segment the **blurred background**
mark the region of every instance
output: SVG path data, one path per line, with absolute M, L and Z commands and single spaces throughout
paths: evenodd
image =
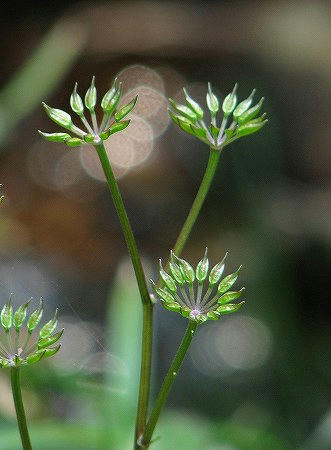
M 331 68 L 329 4 L 323 1 L 234 1 L 155 1 L 61 2 L 8 2 L 2 10 L 0 117 L 0 180 L 5 198 L 0 214 L 0 284 L 2 304 L 12 291 L 15 306 L 32 297 L 44 297 L 46 317 L 58 306 L 65 331 L 62 350 L 54 359 L 22 372 L 24 395 L 34 449 L 131 449 L 139 368 L 140 309 L 139 298 L 118 221 L 93 149 L 75 149 L 42 141 L 35 130 L 60 131 L 45 115 L 40 101 L 69 112 L 69 100 L 75 81 L 82 96 L 94 74 L 100 97 L 109 87 L 117 74 L 124 83 L 124 101 L 140 94 L 129 129 L 111 138 L 108 148 L 142 255 L 147 276 L 156 278 L 157 259 L 166 259 L 196 194 L 208 157 L 208 147 L 170 125 L 167 113 L 167 97 L 183 101 L 182 87 L 204 104 L 208 80 L 222 100 L 239 81 L 239 98 L 244 100 L 255 86 L 257 99 L 266 96 L 264 107 L 270 121 L 260 133 L 241 140 L 225 149 L 212 188 L 182 256 L 196 264 L 208 245 L 211 263 L 216 263 L 229 250 L 227 274 L 242 263 L 241 284 L 246 286 L 245 306 L 240 313 L 201 327 L 174 387 L 156 434 L 162 436 L 152 448 L 194 450 L 331 449 L 329 284 L 331 234 L 329 125 Z M 155 340 L 153 364 L 153 396 L 157 391 L 186 326 L 185 319 L 155 306 Z M 8 376 L 4 369 L 0 374 L 0 428 L 2 449 L 20 449 Z

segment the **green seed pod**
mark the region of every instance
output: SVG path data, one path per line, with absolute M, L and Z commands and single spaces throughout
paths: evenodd
M 203 141 L 208 143 L 207 138 L 207 133 L 205 129 L 198 127 L 192 124 L 190 124 L 190 128 L 192 132 L 191 134 L 192 134 L 197 137 Z
M 59 109 L 52 108 L 47 105 L 43 102 L 42 104 L 49 118 L 59 125 L 65 128 L 70 130 L 72 125 L 72 120 L 70 115 L 64 111 L 63 111 Z
M 194 282 L 195 278 L 195 274 L 194 270 L 190 264 L 186 261 L 184 259 L 178 258 L 174 253 L 174 256 L 178 262 L 180 268 L 184 277 L 185 281 L 191 284 Z
M 9 366 L 9 362 L 6 360 L 2 358 L 0 358 L 0 368 L 7 368 Z
M 179 266 L 176 264 L 172 250 L 171 249 L 171 253 L 169 267 L 172 275 L 176 282 L 181 286 L 182 286 L 185 284 L 185 280 Z
M 192 130 L 190 129 L 190 125 L 192 125 L 191 121 L 182 115 L 177 114 L 172 111 L 172 110 L 168 108 L 168 112 L 171 119 L 172 119 L 178 126 L 180 121 L 181 122 L 185 123 L 188 127 L 190 133 L 193 134 Z
M 107 115 L 110 116 L 112 115 L 117 107 L 118 103 L 119 103 L 122 96 L 122 82 L 121 84 L 120 82 L 119 87 L 115 94 L 113 98 L 109 103 L 108 107 L 107 108 Z
M 233 285 L 236 281 L 238 277 L 239 273 L 240 270 L 242 266 L 240 266 L 237 270 L 237 271 L 225 277 L 221 282 L 218 287 L 218 294 L 223 294 L 229 290 Z
M 46 358 L 54 356 L 60 349 L 61 348 L 61 344 L 59 344 L 59 345 L 53 348 L 49 348 L 45 350 L 45 354 L 44 352 L 43 358 Z
M 138 98 L 138 94 L 131 102 L 126 105 L 122 107 L 115 113 L 114 118 L 116 122 L 117 122 L 124 118 L 124 117 L 130 113 L 136 104 Z
M 106 93 L 103 98 L 101 102 L 101 106 L 104 112 L 110 115 L 111 115 L 114 110 L 116 107 L 120 99 L 122 91 L 122 84 L 119 85 L 118 80 L 119 79 L 115 78 L 113 86 Z
M 73 92 L 71 95 L 70 100 L 70 104 L 71 108 L 77 115 L 81 117 L 84 113 L 84 105 L 82 99 L 78 93 L 77 92 L 77 83 L 76 81 Z
M 85 105 L 87 109 L 91 112 L 94 112 L 95 104 L 96 106 L 97 96 L 97 91 L 95 87 L 95 76 L 93 76 L 92 79 L 91 84 L 86 93 L 85 98 Z
M 239 291 L 230 291 L 224 294 L 218 299 L 217 303 L 220 305 L 224 305 L 240 297 L 245 288 L 243 288 Z
M 178 104 L 177 104 L 170 98 L 169 97 L 169 102 L 175 111 L 179 113 L 180 115 L 184 117 L 189 121 L 193 123 L 195 123 L 198 119 L 197 114 L 190 108 L 184 105 Z
M 163 269 L 161 259 L 159 261 L 159 273 L 162 280 L 166 287 L 172 292 L 176 292 L 177 289 L 176 284 L 172 277 Z
M 206 95 L 206 98 L 207 106 L 212 116 L 215 117 L 219 109 L 219 102 L 216 96 L 212 91 L 210 82 L 208 82 L 208 91 Z
M 209 319 L 214 320 L 218 320 L 220 316 L 220 313 L 216 311 L 211 311 L 207 313 L 208 320 Z
M 218 312 L 221 314 L 227 314 L 232 313 L 237 311 L 242 307 L 245 302 L 244 301 L 237 304 L 229 304 L 220 306 L 217 308 L 217 312 Z
M 27 357 L 27 363 L 29 364 L 33 364 L 39 361 L 44 358 L 50 357 L 54 355 L 58 352 L 61 347 L 61 344 L 59 344 L 59 345 L 53 348 L 43 349 L 41 349 L 36 352 L 32 354 Z
M 234 87 L 232 92 L 225 97 L 227 98 L 224 99 L 222 107 L 224 115 L 225 118 L 229 116 L 235 108 L 237 101 L 236 91 L 237 91 L 238 84 L 236 83 Z
M 66 140 L 71 138 L 71 136 L 67 133 L 46 133 L 39 130 L 38 129 L 38 133 L 46 140 L 52 142 L 65 142 Z
M 220 279 L 223 273 L 225 265 L 224 262 L 228 254 L 228 252 L 227 252 L 221 262 L 217 263 L 211 270 L 209 276 L 209 283 L 211 287 L 215 285 Z
M 1 323 L 6 332 L 8 332 L 12 325 L 13 317 L 13 310 L 11 302 L 11 294 L 10 297 L 8 301 L 4 306 L 2 309 L 0 316 Z
M 206 246 L 204 257 L 198 264 L 196 270 L 196 277 L 198 281 L 200 284 L 203 283 L 206 278 L 208 274 L 209 266 L 209 261 L 207 257 L 207 252 L 208 250 Z
M 267 115 L 268 114 L 264 113 L 262 115 L 249 121 L 250 124 L 255 123 L 260 123 L 264 121 Z
M 164 307 L 169 310 L 172 311 L 176 312 L 180 312 L 181 308 L 181 306 L 176 302 L 172 303 L 168 303 L 164 302 L 163 304 L 163 308 Z
M 243 125 L 242 125 L 237 128 L 236 137 L 241 137 L 247 135 L 252 134 L 260 130 L 268 121 L 267 119 L 261 122 L 248 122 Z
M 61 330 L 53 335 L 43 338 L 39 339 L 38 342 L 38 350 L 43 349 L 52 345 L 58 341 L 61 337 L 64 331 L 64 329 Z
M 56 308 L 55 313 L 53 318 L 42 327 L 39 333 L 39 338 L 38 342 L 42 339 L 47 338 L 51 335 L 56 327 L 57 323 L 58 313 L 58 308 Z
M 181 307 L 181 311 L 180 312 L 183 317 L 188 318 L 190 316 L 191 310 L 189 307 Z
M 86 143 L 90 143 L 94 142 L 95 136 L 92 134 L 90 133 L 84 136 L 84 140 Z
M 116 122 L 115 122 L 104 132 L 99 135 L 102 140 L 107 140 L 110 135 L 114 134 L 123 130 L 130 124 L 131 120 L 130 119 L 122 121 Z
M 196 321 L 199 323 L 203 323 L 207 321 L 207 316 L 205 314 L 201 314 L 201 315 L 196 316 Z
M 44 356 L 46 352 L 46 350 L 38 350 L 38 351 L 28 356 L 27 357 L 26 359 L 28 364 L 30 364 L 30 365 L 40 361 Z
M 198 120 L 202 120 L 203 118 L 203 111 L 199 104 L 189 96 L 185 88 L 183 88 L 184 93 L 186 101 L 189 107 L 196 115 Z
M 20 366 L 24 360 L 20 356 L 16 354 L 13 359 L 13 361 L 16 367 Z
M 235 133 L 235 129 L 226 129 L 225 132 L 226 138 L 227 140 L 231 139 L 231 138 L 234 134 Z
M 31 298 L 29 301 L 19 307 L 14 314 L 13 319 L 13 324 L 15 328 L 16 331 L 19 332 L 19 330 L 24 322 L 26 318 L 27 310 L 29 304 L 31 300 Z
M 217 127 L 216 127 L 211 123 L 209 128 L 212 136 L 213 136 L 214 139 L 218 139 L 217 138 L 219 134 L 220 129 Z
M 159 287 L 151 280 L 152 285 L 153 289 L 158 296 L 159 296 L 161 300 L 167 303 L 171 303 L 175 302 L 175 300 L 173 296 L 165 289 Z
M 186 117 L 177 115 L 175 114 L 170 110 L 168 110 L 170 118 L 172 119 L 175 124 L 179 126 L 182 130 L 194 136 L 196 136 L 194 129 L 192 129 L 192 125 L 193 125 Z
M 238 105 L 233 112 L 233 117 L 235 121 L 238 121 L 239 116 L 240 116 L 251 106 L 253 99 L 253 97 L 256 91 L 254 88 L 248 98 L 247 98 Z
M 43 311 L 43 302 L 41 297 L 40 301 L 40 305 L 39 308 L 32 313 L 29 318 L 28 321 L 27 325 L 28 331 L 31 335 L 32 332 L 36 327 L 39 323 L 42 317 Z
M 245 123 L 251 121 L 249 120 L 254 119 L 259 112 L 261 108 L 264 101 L 264 97 L 262 97 L 258 103 L 254 106 L 246 111 L 238 117 L 238 123 L 241 125 L 245 124 Z
M 85 141 L 79 138 L 75 137 L 71 138 L 70 138 L 66 140 L 65 139 L 65 144 L 70 147 L 79 147 L 84 144 Z

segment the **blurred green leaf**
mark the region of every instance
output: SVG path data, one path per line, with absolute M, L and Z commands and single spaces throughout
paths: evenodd
M 153 450 L 180 449 L 181 450 L 197 450 L 217 448 L 213 438 L 213 425 L 208 421 L 199 417 L 183 412 L 169 411 L 162 415 L 155 431 L 154 438 L 159 437 L 152 445 Z
M 100 441 L 100 436 L 102 436 L 102 430 L 97 426 L 92 426 L 85 423 L 81 424 L 73 423 L 56 423 L 48 422 L 35 426 L 31 425 L 29 429 L 34 450 L 66 450 L 70 449 L 79 450 L 90 450 L 92 449 L 105 450 L 109 448 L 105 442 Z M 17 427 L 12 426 L 4 428 L 0 427 L 1 439 L 1 450 L 10 450 L 22 448 Z
M 51 93 L 65 75 L 70 69 L 83 49 L 87 38 L 88 28 L 71 19 L 67 18 L 58 22 L 47 34 L 21 68 L 15 74 L 7 84 L 0 92 L 0 144 L 4 141 L 19 121 L 32 111 L 39 103 Z
M 117 274 L 114 285 L 109 297 L 110 301 L 108 312 L 108 346 L 110 353 L 116 356 L 122 363 L 122 372 L 118 375 L 109 369 L 106 380 L 106 389 L 103 396 L 103 408 L 106 430 L 109 429 L 108 435 L 109 448 L 124 449 L 131 448 L 133 444 L 133 437 L 138 393 L 141 345 L 140 343 L 142 315 L 140 298 L 131 267 L 122 263 Z M 112 429 L 108 428 L 111 423 Z
M 277 450 L 293 450 L 292 446 L 274 434 L 266 430 L 253 427 L 249 427 L 239 424 L 226 423 L 220 426 L 216 434 L 219 443 L 234 449 L 237 450 L 260 450 L 264 449 Z

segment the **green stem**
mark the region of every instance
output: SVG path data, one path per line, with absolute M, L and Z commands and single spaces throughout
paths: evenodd
M 95 145 L 97 151 L 101 162 L 119 219 L 132 262 L 134 269 L 142 302 L 143 306 L 142 352 L 140 379 L 136 426 L 136 439 L 143 433 L 146 423 L 150 386 L 151 368 L 153 321 L 153 305 L 150 299 L 142 266 L 136 243 L 120 192 L 103 143 Z
M 11 384 L 16 413 L 19 430 L 21 438 L 22 446 L 24 450 L 30 450 L 32 449 L 29 435 L 27 426 L 25 413 L 22 398 L 20 383 L 20 368 L 16 367 L 11 367 Z
M 105 148 L 103 142 L 99 144 L 95 145 L 101 164 L 107 180 L 108 185 L 118 216 L 125 239 L 130 255 L 134 269 L 142 302 L 145 303 L 150 304 L 150 298 L 147 287 L 146 281 L 137 247 L 130 223 L 126 211 L 119 189 L 118 185 L 113 173 Z
M 197 323 L 190 320 L 184 336 L 176 354 L 165 378 L 162 385 L 149 419 L 147 423 L 145 431 L 141 439 L 140 446 L 139 448 L 146 448 L 149 446 L 153 433 L 161 412 L 167 399 L 171 388 L 181 366 L 196 329 Z
M 151 368 L 152 339 L 153 337 L 153 323 L 152 306 L 143 303 L 143 319 L 142 342 L 142 356 L 141 361 L 140 382 L 139 389 L 137 413 L 135 431 L 134 448 L 138 448 L 137 443 L 139 438 L 144 432 L 147 420 L 148 406 L 150 388 Z
M 220 151 L 218 150 L 210 149 L 209 160 L 200 186 L 190 211 L 183 226 L 173 249 L 174 253 L 178 256 L 180 255 L 184 247 L 189 236 L 193 226 L 196 221 L 213 179 L 217 168 L 220 156 Z

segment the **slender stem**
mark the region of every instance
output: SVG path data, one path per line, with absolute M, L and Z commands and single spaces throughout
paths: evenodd
M 214 304 L 215 304 L 218 299 L 220 296 L 220 294 L 216 294 L 212 299 L 205 304 L 204 305 L 200 305 L 206 310 Z
M 153 306 L 148 291 L 146 281 L 141 262 L 136 243 L 123 201 L 103 143 L 102 142 L 95 146 L 99 156 L 108 184 L 119 219 L 132 262 L 134 269 L 142 302 L 143 306 L 142 352 L 139 393 L 138 400 L 135 443 L 139 435 L 143 433 L 146 423 L 150 388 L 151 366 L 152 347 L 153 319 Z
M 179 296 L 177 293 L 177 292 L 174 294 L 177 302 L 178 303 L 183 307 L 189 306 L 188 305 L 184 303 L 184 302 Z
M 107 113 L 105 112 L 100 126 L 99 131 L 101 132 L 105 131 L 108 127 L 109 120 L 111 116 Z
M 151 304 L 150 299 L 142 266 L 135 239 L 132 230 L 118 186 L 111 167 L 103 142 L 95 145 L 95 146 L 106 177 L 109 189 L 111 193 L 125 239 L 131 258 L 138 284 L 140 294 L 143 303 Z
M 29 435 L 27 426 L 25 413 L 22 398 L 20 383 L 20 367 L 11 367 L 11 381 L 12 391 L 15 407 L 18 425 L 22 443 L 23 450 L 30 450 L 32 449 Z
M 201 184 L 186 220 L 178 237 L 173 250 L 176 255 L 179 256 L 183 249 L 189 236 L 193 226 L 196 221 L 213 179 L 218 165 L 220 155 L 220 151 L 211 149 L 207 166 Z
M 189 286 L 189 295 L 192 305 L 195 306 L 195 299 L 194 290 L 193 283 L 190 283 Z
M 91 111 L 91 116 L 94 132 L 97 135 L 99 131 L 98 129 L 98 125 L 97 123 L 95 111 Z
M 14 353 L 15 352 L 14 349 L 11 336 L 9 328 L 7 331 L 6 329 L 6 335 L 7 339 L 8 347 L 11 353 Z
M 213 141 L 213 138 L 208 128 L 202 119 L 201 121 L 199 121 L 200 126 L 202 126 L 206 132 L 207 136 L 210 141 Z
M 220 145 L 222 141 L 224 132 L 228 119 L 227 117 L 223 117 L 220 129 L 218 135 L 217 140 L 217 144 Z
M 197 323 L 190 320 L 184 336 L 167 374 L 163 382 L 149 419 L 147 423 L 145 431 L 141 439 L 140 448 L 144 448 L 149 446 L 153 433 L 161 412 L 167 399 L 171 388 L 181 366 L 196 329 Z
M 84 114 L 80 116 L 80 118 L 82 122 L 85 126 L 89 133 L 94 134 L 94 130 L 92 128 L 84 115 Z
M 183 297 L 187 304 L 187 306 L 192 306 L 193 308 L 193 305 L 188 295 L 187 294 L 187 293 L 184 286 L 182 286 L 181 288 L 180 286 L 180 291 Z
M 147 420 L 148 406 L 150 388 L 151 368 L 152 341 L 153 335 L 153 322 L 152 305 L 144 303 L 143 306 L 143 319 L 142 342 L 142 353 L 141 362 L 140 381 L 137 412 L 135 432 L 134 448 L 136 448 L 139 436 L 144 432 Z
M 72 124 L 70 128 L 70 131 L 74 133 L 79 136 L 79 137 L 83 139 L 84 137 L 87 133 L 81 130 L 76 126 Z
M 203 285 L 204 283 L 203 282 L 198 284 L 197 294 L 196 301 L 196 306 L 200 304 L 201 302 L 202 295 L 203 289 Z

